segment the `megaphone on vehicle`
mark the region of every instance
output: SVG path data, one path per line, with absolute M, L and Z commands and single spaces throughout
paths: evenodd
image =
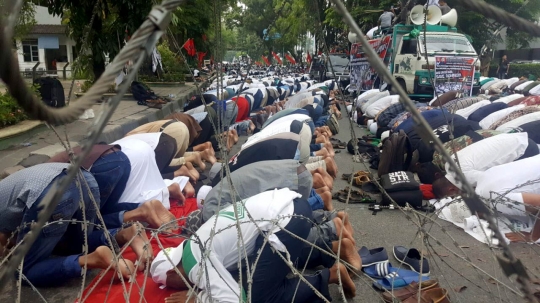
M 428 9 L 427 23 L 431 25 L 433 25 L 437 24 L 441 21 L 442 17 L 442 13 L 441 9 L 437 6 L 429 6 Z
M 455 9 L 451 9 L 450 12 L 449 12 L 441 17 L 440 23 L 443 24 L 450 25 L 448 26 L 454 27 L 457 23 L 458 17 L 457 12 Z
M 348 41 L 349 39 L 350 43 L 357 43 L 361 41 L 358 38 L 356 33 L 350 32 L 349 31 L 348 37 Z
M 410 18 L 412 23 L 416 25 L 419 25 L 423 23 L 425 18 L 423 10 L 424 9 L 423 5 L 417 5 L 415 6 L 414 6 L 410 13 L 409 18 Z
M 429 6 L 428 9 L 427 19 L 424 13 L 424 5 L 416 5 L 411 11 L 409 17 L 412 23 L 416 25 L 424 24 L 424 19 L 426 19 L 427 24 L 434 25 L 440 22 L 442 17 L 442 13 L 439 7 L 435 6 Z

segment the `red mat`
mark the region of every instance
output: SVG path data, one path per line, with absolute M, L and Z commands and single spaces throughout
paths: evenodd
M 116 302 L 129 302 L 140 303 L 140 293 L 145 279 L 143 271 L 138 273 L 136 279 L 137 283 L 125 283 L 126 288 L 132 287 L 131 294 L 128 301 L 124 295 L 124 289 L 121 283 L 118 279 L 111 284 L 111 280 L 115 274 L 113 270 L 109 270 L 102 279 L 98 283 L 99 275 L 88 285 L 84 291 L 83 298 L 89 297 L 83 302 L 94 303 Z M 144 298 L 141 302 L 154 303 L 162 303 L 166 297 L 170 296 L 175 291 L 166 288 L 162 289 L 154 282 L 151 277 L 147 277 L 144 289 Z M 178 206 L 176 202 L 171 201 L 171 207 L 170 211 L 174 214 L 176 218 L 186 217 L 188 214 L 197 209 L 196 198 L 191 198 L 186 200 L 185 206 Z M 169 238 L 161 236 L 159 238 L 164 248 L 178 246 L 183 240 L 183 238 Z M 137 258 L 134 252 L 129 247 L 123 255 L 123 257 L 134 262 Z M 152 239 L 151 243 L 155 257 L 160 250 L 159 246 L 156 239 Z M 184 221 L 179 221 L 180 226 L 184 224 Z M 78 303 L 78 299 L 74 302 Z

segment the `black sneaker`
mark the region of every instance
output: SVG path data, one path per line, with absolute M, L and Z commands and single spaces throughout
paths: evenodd
M 422 274 L 422 276 L 428 276 L 430 273 L 429 263 L 426 257 L 422 258 L 420 253 L 417 249 L 413 248 L 408 249 L 408 248 L 401 246 L 394 246 L 393 251 L 394 257 L 401 263 L 407 265 L 415 272 Z

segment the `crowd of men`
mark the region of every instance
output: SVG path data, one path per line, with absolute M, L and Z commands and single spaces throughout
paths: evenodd
M 524 77 L 507 79 L 487 78 L 481 77 L 480 82 L 480 96 L 462 96 L 456 91 L 450 91 L 438 96 L 428 103 L 416 103 L 417 109 L 434 131 L 434 133 L 444 144 L 446 151 L 453 156 L 470 184 L 476 188 L 476 192 L 490 207 L 493 211 L 510 221 L 509 225 L 517 225 L 527 227 L 506 234 L 509 241 L 537 242 L 540 238 L 540 224 L 536 224 L 536 217 L 540 203 L 540 175 L 535 167 L 540 164 L 539 146 L 540 142 L 540 81 L 529 80 Z M 431 198 L 457 197 L 461 195 L 462 186 L 454 173 L 449 170 L 449 165 L 430 143 L 421 139 L 410 112 L 406 111 L 398 96 L 386 91 L 372 90 L 361 94 L 356 100 L 354 118 L 360 125 L 365 125 L 374 136 L 384 140 L 394 133 L 405 133 L 414 152 L 409 170 L 416 173 L 423 184 L 432 184 Z M 368 158 L 375 158 L 377 155 L 364 155 Z M 457 215 L 457 222 L 465 217 Z
M 227 88 L 208 90 L 203 96 L 193 96 L 182 112 L 173 113 L 164 119 L 143 125 L 127 133 L 125 137 L 109 144 L 96 144 L 83 160 L 78 174 L 64 193 L 24 260 L 22 271 L 28 281 L 36 286 L 54 286 L 80 276 L 84 267 L 102 269 L 112 266 L 127 279 L 148 266 L 154 282 L 180 291 L 173 298 L 185 297 L 188 286 L 196 286 L 199 298 L 216 302 L 240 302 L 248 293 L 254 302 L 312 302 L 331 300 L 328 285 L 340 281 L 347 295 L 355 296 L 355 287 L 348 272 L 360 271 L 361 261 L 347 213 L 335 211 L 332 202 L 333 182 L 338 173 L 332 139 L 339 130 L 342 103 L 335 99 L 336 82 L 316 83 L 306 75 L 294 75 L 286 78 L 241 79 L 234 76 L 226 77 Z M 48 162 L 23 169 L 0 181 L 0 191 L 5 194 L 0 206 L 0 253 L 5 257 L 30 230 L 42 207 L 41 203 L 59 179 L 65 177 L 70 161 L 82 152 L 76 147 L 71 153 L 64 152 L 51 158 Z M 191 235 L 180 246 L 153 252 L 143 226 L 168 233 L 178 233 L 178 219 L 169 210 L 172 203 L 182 203 L 195 196 L 200 209 L 191 213 L 183 230 Z M 114 261 L 110 242 L 131 247 L 139 259 Z M 220 150 L 231 150 L 239 141 L 239 135 L 251 135 L 231 159 L 217 159 Z M 289 274 L 305 268 L 317 270 L 314 274 L 301 276 Z M 89 246 L 86 255 L 83 249 L 86 240 Z M 240 270 L 242 287 L 237 283 Z M 202 187 L 199 179 L 208 179 Z M 336 261 L 338 252 L 341 262 Z

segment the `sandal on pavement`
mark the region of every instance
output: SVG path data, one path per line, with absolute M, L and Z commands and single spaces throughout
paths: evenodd
M 365 184 L 367 184 L 371 182 L 370 177 L 367 175 L 360 175 L 362 176 L 358 176 L 353 179 L 353 185 L 360 187 L 361 187 Z
M 420 303 L 450 303 L 448 292 L 445 288 L 431 288 L 420 292 Z M 418 303 L 418 292 L 416 294 L 404 300 L 403 303 Z
M 333 143 L 332 145 L 334 149 L 345 149 L 347 147 L 345 143 Z
M 342 179 L 350 181 L 351 176 L 355 177 L 364 176 L 369 176 L 370 173 L 365 171 L 358 171 L 353 174 L 355 175 L 351 174 L 342 174 Z
M 362 268 L 367 267 L 376 264 L 384 262 L 388 262 L 389 259 L 388 256 L 386 249 L 383 247 L 376 248 L 372 249 L 368 249 L 366 246 L 362 246 L 358 252 L 362 260 Z
M 393 292 L 383 292 L 383 301 L 392 303 L 394 298 L 400 301 L 405 300 L 417 294 L 419 290 L 419 283 L 415 282 L 411 282 L 408 286 L 398 290 L 394 290 Z M 420 283 L 420 289 L 424 292 L 428 290 L 433 288 L 437 288 L 439 285 L 438 281 L 434 280 L 428 280 Z
M 415 248 L 411 248 L 409 249 L 403 246 L 393 246 L 393 252 L 394 256 L 399 262 L 408 266 L 416 273 L 420 273 L 424 276 L 430 275 L 430 271 L 428 259 L 426 257 L 422 257 L 421 253 Z

